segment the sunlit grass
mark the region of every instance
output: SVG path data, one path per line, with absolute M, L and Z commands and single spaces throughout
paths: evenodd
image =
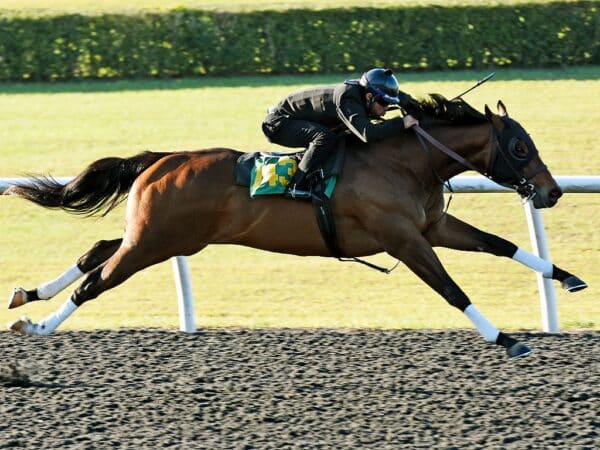
M 260 125 L 265 109 L 288 92 L 310 84 L 331 83 L 343 78 L 315 76 L 184 80 L 168 81 L 0 86 L 0 176 L 11 177 L 28 172 L 76 175 L 91 161 L 109 155 L 129 156 L 146 149 L 165 150 L 227 146 L 247 151 L 277 149 L 262 136 Z M 273 254 L 232 246 L 213 246 L 189 259 L 199 326 L 435 328 L 468 327 L 469 322 L 401 265 L 389 277 L 357 265 L 320 258 L 303 258 Z M 502 98 L 511 113 L 532 134 L 553 174 L 600 174 L 596 132 L 600 114 L 596 99 L 600 97 L 600 81 L 594 77 L 595 68 L 548 72 L 546 80 L 543 71 L 499 71 L 494 80 L 472 92 L 466 99 L 480 110 Z M 119 237 L 123 224 L 122 208 L 103 219 L 85 219 L 45 210 L 15 198 L 0 198 L 0 292 L 7 294 L 16 286 L 33 287 L 52 278 L 68 267 L 98 239 Z M 552 259 L 589 282 L 590 289 L 572 295 L 557 290 L 561 327 L 597 329 L 600 317 L 597 296 L 600 238 L 596 232 L 600 195 L 567 194 L 555 209 L 544 212 Z M 449 272 L 491 321 L 504 328 L 541 329 L 540 310 L 534 273 L 509 260 L 439 249 L 439 254 Z M 177 327 L 178 321 L 171 265 L 166 263 L 141 272 L 121 286 L 88 303 L 65 324 L 65 328 L 91 329 L 127 326 Z M 481 228 L 501 235 L 526 248 L 530 248 L 523 210 L 516 195 L 457 195 L 452 200 L 451 212 Z M 482 73 L 438 73 L 423 75 L 399 75 L 404 89 L 416 95 L 437 91 L 450 97 L 469 87 Z M 51 302 L 31 304 L 14 311 L 0 310 L 0 324 L 26 314 L 37 320 L 56 308 L 70 293 L 64 292 Z M 383 254 L 370 259 L 390 267 L 395 262 Z
M 126 2 L 118 0 L 51 0 L 3 0 L 0 4 L 0 11 L 27 11 L 42 12 L 54 14 L 63 13 L 111 13 L 115 12 L 134 13 L 138 11 L 166 11 L 181 7 L 193 9 L 236 11 L 301 9 L 300 8 L 316 9 L 356 7 L 425 6 L 436 5 L 440 6 L 487 5 L 498 5 L 532 3 L 541 3 L 548 0 L 506 0 L 502 2 L 495 0 L 328 0 L 324 1 L 312 0 L 283 1 L 257 0 L 231 0 L 227 2 L 216 2 L 212 0 L 130 0 Z

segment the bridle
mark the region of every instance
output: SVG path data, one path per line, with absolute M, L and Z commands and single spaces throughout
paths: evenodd
M 490 124 L 490 140 L 494 145 L 493 154 L 487 171 L 482 170 L 460 155 L 437 140 L 419 126 L 413 127 L 422 146 L 427 150 L 424 140 L 428 141 L 430 144 L 467 168 L 477 172 L 489 179 L 503 186 L 513 189 L 526 201 L 533 199 L 536 195 L 534 185 L 529 181 L 540 173 L 547 170 L 547 166 L 543 164 L 530 174 L 524 176 L 523 171 L 538 154 L 538 151 L 531 139 L 517 123 L 506 116 L 501 116 L 505 126 L 501 133 L 496 132 L 494 126 Z M 527 151 L 522 152 L 519 148 L 523 141 L 527 146 Z
M 539 174 L 547 170 L 547 166 L 544 163 L 539 166 L 531 173 L 526 176 L 522 172 L 538 154 L 538 151 L 531 139 L 523 129 L 513 120 L 508 118 L 508 116 L 500 116 L 505 126 L 502 132 L 498 133 L 492 128 L 494 133 L 495 149 L 495 154 L 491 160 L 489 171 L 490 176 L 489 178 L 501 185 L 514 189 L 525 201 L 532 200 L 535 196 L 535 186 L 529 181 Z M 527 151 L 520 150 L 519 147 L 525 143 Z

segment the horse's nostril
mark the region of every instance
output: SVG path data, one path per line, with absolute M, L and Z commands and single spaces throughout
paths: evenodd
M 560 189 L 556 188 L 557 189 L 552 189 L 548 194 L 548 196 L 551 202 L 555 205 L 558 200 L 558 199 L 562 197 L 562 192 Z
M 559 188 L 555 188 L 550 191 L 549 195 L 552 200 L 556 201 L 562 196 L 562 192 Z

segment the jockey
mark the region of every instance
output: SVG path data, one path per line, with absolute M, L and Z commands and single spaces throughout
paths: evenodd
M 310 188 L 306 181 L 306 175 L 320 166 L 326 159 L 329 151 L 334 149 L 340 136 L 339 129 L 349 130 L 364 142 L 373 142 L 397 135 L 402 131 L 418 124 L 417 120 L 409 115 L 385 121 L 371 122 L 371 119 L 380 119 L 385 115 L 390 105 L 400 103 L 398 82 L 391 69 L 375 68 L 363 74 L 359 80 L 347 80 L 339 85 L 314 88 L 290 94 L 274 107 L 270 108 L 262 126 L 263 131 L 269 141 L 283 146 L 307 148 L 295 174 L 288 187 L 288 192 L 292 195 Z

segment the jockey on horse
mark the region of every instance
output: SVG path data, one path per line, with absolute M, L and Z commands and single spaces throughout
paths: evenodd
M 563 193 L 539 155 L 537 147 L 525 129 L 509 115 L 501 101 L 496 115 L 486 106 L 483 114 L 461 100 L 448 100 L 438 95 L 431 96 L 431 102 L 414 103 L 408 96 L 400 100 L 397 82 L 390 71 L 374 68 L 357 81 L 349 81 L 338 87 L 323 88 L 291 96 L 275 108 L 263 127 L 279 142 L 297 145 L 309 143 L 309 164 L 301 164 L 304 174 L 320 160 L 337 136 L 331 128 L 341 124 L 371 144 L 348 143 L 343 174 L 330 207 L 336 224 L 339 254 L 349 259 L 385 252 L 402 262 L 439 295 L 468 318 L 486 341 L 504 347 L 510 357 L 526 357 L 532 349 L 498 330 L 479 311 L 445 269 L 433 247 L 486 253 L 515 260 L 549 279 L 557 280 L 570 293 L 587 288 L 585 281 L 505 239 L 479 229 L 449 214 L 444 207 L 443 182 L 472 168 L 504 186 L 512 188 L 538 208 L 553 208 Z M 236 244 L 273 252 L 307 256 L 338 257 L 322 237 L 309 203 L 291 202 L 277 195 L 251 198 L 247 186 L 236 185 L 235 168 L 244 152 L 223 148 L 168 153 L 146 152 L 128 158 L 110 157 L 97 160 L 66 185 L 51 178 L 37 177 L 34 183 L 16 183 L 4 192 L 44 206 L 81 214 L 106 214 L 127 197 L 125 232 L 121 238 L 99 241 L 56 279 L 32 289 L 16 288 L 9 300 L 9 309 L 31 302 L 50 299 L 84 275 L 85 279 L 58 310 L 37 324 L 24 317 L 9 326 L 15 332 L 42 335 L 50 334 L 84 303 L 121 284 L 138 271 L 178 255 L 192 255 L 212 244 Z M 421 151 L 417 135 L 405 131 L 418 122 L 412 117 L 394 119 L 378 124 L 370 124 L 369 116 L 381 117 L 388 107 L 382 103 L 397 103 L 425 123 L 439 152 Z
M 327 159 L 329 152 L 335 149 L 340 135 L 339 130 L 349 130 L 364 142 L 374 142 L 395 136 L 404 130 L 418 124 L 417 120 L 410 115 L 373 123 L 371 119 L 381 119 L 386 113 L 390 105 L 395 105 L 400 103 L 398 82 L 391 69 L 375 68 L 365 72 L 359 80 L 348 80 L 338 85 L 313 88 L 291 94 L 270 109 L 262 125 L 263 132 L 271 142 L 288 147 L 308 148 L 287 188 L 289 193 L 293 198 L 311 188 L 307 176 Z

